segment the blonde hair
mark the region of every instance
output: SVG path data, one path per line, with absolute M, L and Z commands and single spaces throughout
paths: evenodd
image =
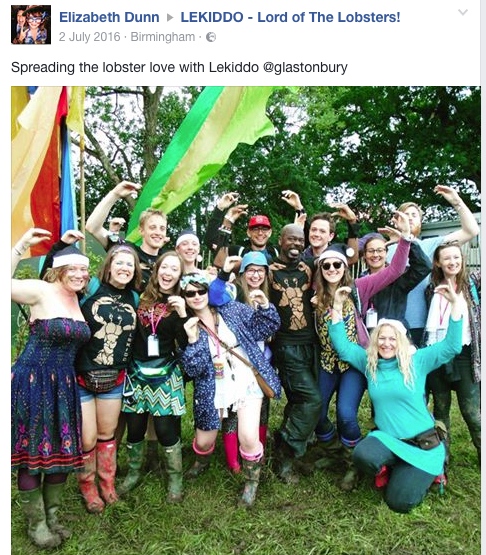
M 398 211 L 403 212 L 405 212 L 408 208 L 413 207 L 417 210 L 419 214 L 421 219 L 423 218 L 423 211 L 419 205 L 417 203 L 413 202 L 405 202 L 398 207 Z
M 241 299 L 239 297 L 238 300 L 250 306 L 254 306 L 250 296 L 251 290 L 249 286 L 244 277 L 244 274 L 240 274 L 235 280 L 235 284 L 239 287 L 240 291 Z M 264 293 L 267 298 L 269 298 L 269 284 L 268 271 L 266 271 L 264 280 L 258 288 Z
M 369 345 L 367 349 L 367 372 L 370 376 L 373 382 L 376 383 L 376 376 L 379 357 L 378 352 L 378 338 L 381 332 L 382 328 L 387 326 L 391 328 L 395 331 L 396 339 L 396 356 L 399 370 L 403 377 L 404 383 L 407 388 L 412 389 L 414 384 L 414 375 L 412 369 L 412 355 L 411 344 L 407 336 L 399 331 L 396 327 L 389 323 L 383 323 L 375 328 L 371 334 Z
M 138 221 L 139 228 L 143 228 L 145 223 L 150 217 L 155 215 L 158 216 L 162 217 L 165 221 L 166 225 L 167 223 L 167 217 L 165 213 L 158 209 L 152 208 L 150 207 L 141 212 L 141 213 L 139 217 L 139 223 Z

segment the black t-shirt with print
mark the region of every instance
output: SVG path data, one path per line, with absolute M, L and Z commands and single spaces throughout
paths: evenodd
M 106 368 L 119 369 L 126 368 L 130 359 L 131 351 L 136 329 L 137 320 L 136 313 L 136 300 L 131 289 L 118 289 L 109 284 L 101 284 L 97 291 L 86 300 L 81 307 L 82 312 L 91 330 L 91 340 L 79 351 L 76 361 L 76 371 L 81 374 L 87 371 Z
M 309 344 L 317 341 L 314 323 L 313 308 L 310 301 L 314 293 L 312 286 L 314 265 L 313 260 L 302 259 L 297 262 L 288 263 L 276 258 L 270 268 L 271 272 L 270 279 L 270 300 L 276 307 L 281 319 L 281 325 L 275 336 L 275 342 L 283 344 Z
M 133 248 L 137 252 L 139 259 L 141 267 L 143 278 L 142 280 L 141 291 L 145 289 L 147 285 L 153 268 L 159 256 L 163 253 L 163 249 L 159 249 L 159 251 L 156 255 L 152 255 L 148 254 L 142 250 L 140 246 L 120 238 L 113 240 L 109 235 L 108 240 L 107 250 L 115 245 L 122 244 L 126 244 Z

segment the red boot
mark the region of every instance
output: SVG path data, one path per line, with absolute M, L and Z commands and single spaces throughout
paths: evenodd
M 92 450 L 83 454 L 84 466 L 84 471 L 77 474 L 78 484 L 86 505 L 87 511 L 91 513 L 101 513 L 104 509 L 105 504 L 99 495 L 98 489 L 95 482 L 96 474 L 96 451 L 94 447 Z
M 99 479 L 99 487 L 102 497 L 107 504 L 113 504 L 119 499 L 115 489 L 116 459 L 117 449 L 116 441 L 114 438 L 108 441 L 98 441 L 96 446 L 97 462 L 97 471 Z
M 267 445 L 267 438 L 268 426 L 266 425 L 260 425 L 259 428 L 259 439 L 261 444 L 262 444 L 264 451 L 265 452 Z M 262 466 L 265 462 L 265 457 L 263 456 L 261 460 Z
M 223 432 L 222 436 L 226 460 L 227 468 L 232 472 L 236 474 L 240 472 L 241 468 L 238 455 L 238 441 L 237 432 Z
M 375 486 L 378 489 L 383 489 L 388 483 L 389 479 L 390 471 L 389 467 L 383 465 L 380 470 L 375 476 L 374 480 Z

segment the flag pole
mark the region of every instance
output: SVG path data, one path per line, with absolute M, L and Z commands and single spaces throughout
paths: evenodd
M 79 168 L 80 174 L 80 229 L 84 237 L 85 235 L 85 190 L 84 167 L 84 148 L 85 150 L 84 133 L 80 138 L 80 146 L 79 144 L 80 152 Z M 81 251 L 86 255 L 86 239 L 81 240 Z

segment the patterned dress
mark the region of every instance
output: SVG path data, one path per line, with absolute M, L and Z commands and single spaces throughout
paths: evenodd
M 133 348 L 133 360 L 128 372 L 123 398 L 122 412 L 142 414 L 147 412 L 157 417 L 162 416 L 180 416 L 186 413 L 183 376 L 178 357 L 178 348 L 186 346 L 187 338 L 183 325 L 187 318 L 183 319 L 168 305 L 166 296 L 163 302 L 158 303 L 152 307 L 139 306 L 137 313 L 137 332 L 134 339 Z M 149 337 L 155 332 L 159 347 L 159 356 L 149 355 L 148 349 Z
M 78 349 L 89 340 L 90 332 L 87 322 L 58 317 L 51 319 L 38 319 L 30 323 L 30 334 L 25 348 L 13 366 L 11 378 L 11 469 L 28 468 L 31 474 L 67 472 L 83 467 L 81 431 L 81 406 L 75 378 L 74 361 Z

